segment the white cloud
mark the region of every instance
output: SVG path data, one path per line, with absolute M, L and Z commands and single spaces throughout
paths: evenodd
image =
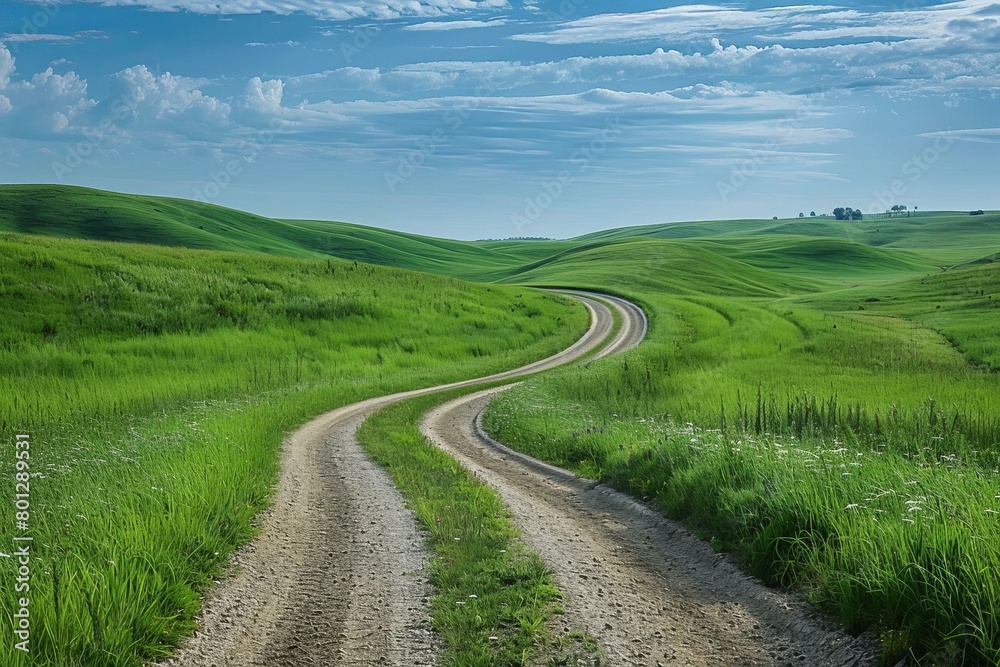
M 294 47 L 302 45 L 300 42 L 289 40 L 290 41 L 272 43 L 258 42 L 249 42 L 245 44 L 245 46 L 252 47 L 266 47 L 285 46 Z
M 131 127 L 138 126 L 195 137 L 209 137 L 217 130 L 229 125 L 230 105 L 214 97 L 205 94 L 197 88 L 205 81 L 173 75 L 169 72 L 158 75 L 153 73 L 145 65 L 138 65 L 119 72 L 113 76 L 112 99 L 122 100 L 127 108 L 127 124 Z
M 4 42 L 11 43 L 36 42 L 69 42 L 76 41 L 75 37 L 71 35 L 45 34 L 40 33 L 9 33 L 0 37 Z
M 75 140 L 89 130 L 102 134 L 141 136 L 144 141 L 156 136 L 181 136 L 193 141 L 212 141 L 217 133 L 229 126 L 230 105 L 199 90 L 204 80 L 175 76 L 169 73 L 156 75 L 140 64 L 112 75 L 109 96 L 101 103 L 89 98 L 87 82 L 72 71 L 59 75 L 50 67 L 26 80 L 12 80 L 16 72 L 14 59 L 7 48 L 0 44 L 0 110 L 5 116 L 2 131 L 3 135 L 25 139 L 50 139 Z
M 243 91 L 234 102 L 234 120 L 245 128 L 266 128 L 271 131 L 287 134 L 303 132 L 317 131 L 341 124 L 348 120 L 337 106 L 329 103 L 308 104 L 304 103 L 297 106 L 284 106 L 285 82 L 279 79 L 263 80 L 256 76 L 248 82 Z M 308 146 L 301 146 L 305 151 Z
M 458 78 L 460 74 L 429 68 L 422 70 L 395 69 L 383 74 L 379 68 L 367 69 L 355 67 L 347 67 L 314 74 L 291 77 L 287 80 L 289 90 L 298 93 L 335 90 L 362 90 L 390 96 L 399 96 L 408 92 L 419 91 L 440 90 L 451 86 Z
M 685 5 L 646 12 L 602 14 L 567 22 L 550 31 L 515 35 L 511 39 L 552 44 L 572 44 L 659 40 L 690 41 L 692 35 L 718 35 L 730 31 L 750 32 L 759 38 L 806 41 L 857 38 L 894 39 L 939 37 L 951 35 L 954 27 L 949 25 L 954 20 L 989 15 L 993 0 L 962 0 L 948 4 L 902 11 L 865 11 L 829 5 L 806 5 L 749 9 L 711 5 Z
M 404 30 L 413 31 L 446 31 L 464 29 L 485 28 L 505 25 L 510 22 L 505 19 L 494 19 L 489 21 L 473 20 L 439 21 L 416 24 L 405 27 Z
M 236 105 L 241 109 L 246 112 L 263 116 L 279 116 L 283 113 L 282 102 L 284 91 L 284 84 L 280 79 L 264 81 L 258 77 L 254 77 L 248 83 L 243 94 Z
M 79 128 L 79 123 L 94 106 L 95 102 L 87 97 L 87 83 L 73 72 L 62 75 L 56 74 L 49 68 L 26 81 L 9 83 L 6 88 L 7 103 L 3 105 L 9 115 L 5 122 L 5 130 L 18 136 L 38 137 L 64 134 Z
M 1000 128 L 979 128 L 977 129 L 968 129 L 950 130 L 921 134 L 917 136 L 929 138 L 945 138 L 960 141 L 995 144 L 1000 142 Z
M 507 0 L 229 0 L 222 2 L 216 0 L 76 0 L 83 2 L 98 3 L 107 6 L 139 6 L 158 11 L 188 11 L 203 14 L 257 14 L 267 12 L 283 15 L 300 13 L 322 18 L 341 20 L 362 17 L 370 17 L 384 19 L 411 16 L 441 17 L 469 11 L 499 10 L 509 8 Z
M 0 42 L 0 90 L 4 89 L 8 84 L 11 76 L 15 69 L 15 61 L 9 50 Z
M 477 114 L 497 112 L 525 123 L 545 118 L 552 118 L 564 123 L 565 114 L 572 114 L 579 119 L 587 115 L 603 119 L 615 114 L 645 114 L 677 117 L 709 113 L 743 117 L 755 115 L 781 116 L 796 113 L 802 120 L 823 115 L 806 96 L 769 92 L 754 92 L 729 85 L 725 86 L 697 86 L 680 90 L 651 93 L 626 92 L 600 88 L 573 94 L 534 96 L 499 96 L 489 97 L 459 96 L 428 98 L 412 100 L 326 102 L 281 108 L 284 113 L 299 112 L 337 114 L 341 119 L 375 123 L 381 117 L 422 114 L 436 116 L 438 124 L 449 124 L 449 112 L 457 111 L 475 109 Z
M 643 89 L 673 87 L 693 82 L 744 81 L 764 89 L 777 87 L 790 91 L 813 87 L 855 89 L 866 87 L 902 87 L 905 91 L 930 93 L 979 86 L 984 90 L 996 87 L 993 73 L 1000 70 L 1000 53 L 989 47 L 971 49 L 964 38 L 931 38 L 900 41 L 789 48 L 776 44 L 761 46 L 725 46 L 716 38 L 711 39 L 711 51 L 687 54 L 660 48 L 646 54 L 570 58 L 558 61 L 527 63 L 500 61 L 449 61 L 406 64 L 388 70 L 351 67 L 287 78 L 290 93 L 362 91 L 396 98 L 427 91 L 478 90 L 485 94 L 537 85 L 560 86 L 559 93 L 574 88 L 601 86 Z
M 101 31 L 90 30 L 78 32 L 72 35 L 64 35 L 58 34 L 25 32 L 19 33 L 9 33 L 0 37 L 0 41 L 11 43 L 40 42 L 64 43 L 81 41 L 81 39 L 88 38 L 107 39 L 108 35 Z

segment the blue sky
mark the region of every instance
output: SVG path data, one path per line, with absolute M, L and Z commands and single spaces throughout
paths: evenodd
M 454 238 L 567 237 L 603 228 L 678 220 L 807 215 L 847 205 L 870 212 L 900 203 L 925 210 L 1000 208 L 1000 1 L 974 0 L 947 3 L 910 0 L 794 5 L 765 0 L 720 4 L 546 0 L 4 0 L 0 26 L 0 182 L 63 183 L 208 201 L 277 217 L 341 220 Z

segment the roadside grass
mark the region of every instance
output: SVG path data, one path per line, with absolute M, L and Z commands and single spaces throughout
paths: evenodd
M 607 422 L 581 409 L 567 414 L 565 403 L 558 419 L 551 413 L 537 419 L 529 435 L 518 442 L 521 450 L 655 503 L 677 518 L 684 519 L 719 549 L 735 553 L 750 571 L 772 584 L 799 588 L 816 604 L 841 620 L 852 633 L 875 627 L 880 630 L 887 665 L 910 653 L 929 665 L 995 665 L 1000 659 L 1000 506 L 996 479 L 1000 471 L 977 468 L 955 457 L 942 457 L 932 464 L 915 464 L 910 458 L 881 449 L 845 445 L 841 440 L 703 430 L 669 421 Z M 531 400 L 536 412 L 548 397 L 536 390 L 518 397 L 500 397 L 488 414 L 487 429 L 507 442 L 518 438 L 512 434 L 523 427 L 521 400 Z M 571 427 L 578 435 L 564 436 Z
M 285 433 L 323 411 L 372 396 L 478 376 L 516 367 L 565 348 L 587 328 L 586 311 L 563 298 L 526 289 L 469 285 L 453 280 L 337 260 L 313 261 L 0 234 L 0 376 L 0 441 L 12 443 L 17 433 L 31 434 L 31 655 L 25 655 L 8 642 L 0 643 L 0 665 L 131 666 L 166 656 L 191 629 L 201 594 L 234 549 L 253 535 L 252 517 L 267 504 L 278 471 L 279 449 Z M 0 503 L 0 539 L 10 546 L 14 525 L 13 503 Z M 13 592 L 0 597 L 0 618 L 12 624 L 15 605 Z M 14 582 L 17 562 L 0 555 L 0 580 Z M 5 480 L 13 479 L 14 455 L 0 462 Z
M 497 396 L 484 419 L 492 436 L 527 453 L 656 502 L 673 515 L 686 519 L 721 549 L 736 553 L 751 571 L 772 583 L 797 587 L 856 632 L 875 626 L 881 632 L 887 665 L 909 653 L 926 665 L 995 665 L 1000 659 L 1000 486 L 1000 376 L 986 368 L 996 347 L 988 316 L 995 268 L 989 265 L 848 291 L 772 299 L 709 295 L 667 296 L 637 289 L 636 293 L 654 312 L 648 341 L 623 356 L 557 370 Z M 944 335 L 923 324 L 937 322 Z
M 359 442 L 376 461 L 388 469 L 424 531 L 434 555 L 428 576 L 436 591 L 432 601 L 433 623 L 445 642 L 445 664 L 466 667 L 499 667 L 535 664 L 540 654 L 549 658 L 547 664 L 575 664 L 565 655 L 559 655 L 569 640 L 550 637 L 546 628 L 558 611 L 559 594 L 542 559 L 519 541 L 519 532 L 498 494 L 425 438 L 416 427 L 421 417 L 435 406 L 485 386 L 411 399 L 388 407 L 369 418 L 357 433 Z

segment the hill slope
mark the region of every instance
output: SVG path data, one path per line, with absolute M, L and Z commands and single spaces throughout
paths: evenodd
M 1000 213 L 975 216 L 952 214 L 869 222 L 841 222 L 825 218 L 777 221 L 747 220 L 677 223 L 610 230 L 562 241 L 515 241 L 471 242 L 455 241 L 337 222 L 273 219 L 194 201 L 113 193 L 77 187 L 36 185 L 0 185 L 0 230 L 60 237 L 135 242 L 179 247 L 250 252 L 302 258 L 336 257 L 481 281 L 546 283 L 553 280 L 552 270 L 542 268 L 557 263 L 564 268 L 571 255 L 640 239 L 697 245 L 704 251 L 773 273 L 781 292 L 794 283 L 807 290 L 819 282 L 902 279 L 945 267 L 992 261 L 1000 252 Z M 760 273 L 754 281 L 769 281 Z M 636 269 L 636 261 L 629 260 L 628 267 Z
M 453 241 L 336 222 L 278 220 L 204 203 L 179 199 L 123 194 L 66 186 L 4 185 L 0 187 L 0 231 L 92 240 L 133 242 L 184 248 L 250 252 L 301 258 L 319 258 L 327 256 L 461 277 L 491 269 L 500 271 L 521 261 L 517 258 L 478 244 Z

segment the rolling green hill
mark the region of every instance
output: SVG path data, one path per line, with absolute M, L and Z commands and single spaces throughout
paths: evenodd
M 482 245 L 452 241 L 335 222 L 277 220 L 195 201 L 114 193 L 67 186 L 0 185 L 0 231 L 27 233 L 65 238 L 142 243 L 185 248 L 264 253 L 274 255 L 314 259 L 331 256 L 371 263 L 460 276 L 473 266 L 476 271 L 499 269 L 519 263 L 519 259 Z
M 651 319 L 645 344 L 621 357 L 556 371 L 526 382 L 495 401 L 485 419 L 494 434 L 515 447 L 653 500 L 742 558 L 749 568 L 772 583 L 801 587 L 853 630 L 877 629 L 890 665 L 909 654 L 935 665 L 996 665 L 1000 660 L 1000 509 L 996 492 L 1000 450 L 1000 214 L 921 213 L 919 217 L 845 223 L 827 218 L 676 223 L 611 230 L 562 241 L 451 241 L 340 223 L 270 219 L 192 202 L 41 186 L 0 186 L 0 231 L 266 253 L 304 259 L 266 258 L 281 273 L 246 286 L 230 274 L 222 282 L 223 298 L 191 276 L 160 282 L 134 268 L 103 268 L 96 303 L 100 316 L 131 328 L 126 359 L 172 355 L 188 364 L 190 337 L 217 355 L 225 352 L 207 331 L 183 332 L 184 323 L 229 317 L 225 335 L 246 348 L 257 334 L 290 353 L 282 332 L 291 326 L 315 359 L 330 353 L 310 337 L 326 325 L 323 306 L 296 298 L 304 286 L 283 276 L 294 261 L 304 275 L 323 271 L 329 256 L 424 271 L 407 275 L 410 293 L 443 275 L 493 283 L 604 289 L 642 302 Z M 63 401 L 64 377 L 86 379 L 116 366 L 103 352 L 112 335 L 66 350 L 60 337 L 103 324 L 84 307 L 70 308 L 66 279 L 47 286 L 64 269 L 66 249 L 35 237 L 0 233 L 0 244 L 22 245 L 14 269 L 37 279 L 13 284 L 0 275 L 15 310 L 29 293 L 39 304 L 26 328 L 13 310 L 0 328 L 0 344 L 30 330 L 38 347 L 28 357 L 11 350 L 11 365 L 23 360 L 47 379 L 36 400 Z M 403 365 L 431 342 L 407 337 L 399 317 L 372 349 L 362 336 L 344 343 L 345 350 Z M 169 250 L 178 272 L 189 262 L 210 276 L 212 261 L 242 263 L 249 272 L 264 260 Z M 470 307 L 457 313 L 437 299 L 438 323 L 470 320 L 474 329 L 506 314 Z M 160 291 L 191 292 L 207 309 L 180 313 Z M 382 317 L 375 294 L 367 284 L 355 297 Z M 60 318 L 47 315 L 45 291 L 55 288 Z M 180 349 L 161 347 L 156 327 L 167 327 Z M 234 357 L 227 373 L 245 372 L 245 361 Z M 245 341 L 241 327 L 268 325 Z M 278 371 L 286 384 L 293 367 L 287 360 Z M 476 349 L 450 347 L 454 357 Z M 322 364 L 306 364 L 307 371 L 320 374 Z M 89 355 L 101 365 L 83 367 Z
M 522 282 L 538 284 L 552 282 L 554 274 L 544 266 L 571 267 L 571 256 L 625 241 L 648 240 L 673 241 L 674 253 L 678 243 L 700 243 L 700 249 L 756 268 L 775 271 L 783 283 L 810 288 L 821 282 L 865 279 L 882 280 L 905 277 L 945 267 L 989 261 L 1000 253 L 1000 214 L 991 212 L 984 216 L 921 213 L 920 217 L 858 222 L 840 222 L 828 218 L 675 223 L 610 230 L 561 241 L 455 241 L 338 222 L 273 219 L 194 201 L 113 193 L 69 186 L 0 185 L 0 230 L 70 238 L 135 242 L 190 248 L 254 252 L 301 258 L 335 257 L 490 282 Z
M 503 281 L 530 285 L 586 287 L 596 289 L 634 290 L 686 294 L 724 294 L 761 297 L 818 290 L 818 282 L 799 276 L 778 276 L 771 272 L 689 243 L 655 240 L 635 240 L 602 244 L 588 244 L 577 250 L 565 251 L 548 260 L 532 263 Z
M 607 230 L 579 237 L 579 241 L 610 240 L 626 238 L 698 239 L 789 235 L 798 237 L 827 238 L 875 247 L 916 251 L 944 267 L 985 256 L 979 249 L 991 248 L 994 254 L 997 250 L 997 240 L 1000 233 L 1000 212 L 993 211 L 981 216 L 971 216 L 967 213 L 949 212 L 921 212 L 918 217 L 859 221 L 838 221 L 831 218 L 817 218 L 778 220 L 745 220 L 674 223 Z

